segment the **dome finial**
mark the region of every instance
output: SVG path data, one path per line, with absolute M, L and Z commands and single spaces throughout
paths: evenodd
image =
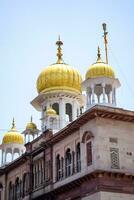
M 97 60 L 97 62 L 102 62 L 101 59 L 100 47 L 98 45 L 98 47 Z
M 58 59 L 57 62 L 58 64 L 63 63 L 62 57 L 63 53 L 62 55 L 62 50 L 61 45 L 62 47 L 63 43 L 60 39 L 60 35 L 59 34 L 58 41 L 56 43 L 57 47 L 58 45 L 57 51 L 57 55 Z
M 11 130 L 16 130 L 15 121 L 14 117 L 13 117 Z
M 107 27 L 106 23 L 104 23 L 102 24 L 104 35 L 103 34 L 104 40 L 105 50 L 106 60 L 106 64 L 108 64 L 108 46 L 107 48 L 108 44 L 107 46 L 108 42 L 108 38 L 107 37 L 108 33 L 106 27 Z

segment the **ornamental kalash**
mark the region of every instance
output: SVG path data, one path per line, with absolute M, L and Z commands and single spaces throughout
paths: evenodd
M 37 78 L 36 84 L 37 90 L 37 96 L 31 101 L 31 105 L 40 113 L 41 126 L 39 129 L 31 116 L 31 118 L 22 132 L 17 131 L 14 118 L 11 128 L 5 133 L 0 146 L 2 154 L 1 158 L 0 177 L 0 200 L 134 200 L 134 112 L 117 107 L 116 96 L 116 90 L 120 87 L 120 83 L 116 76 L 115 69 L 108 63 L 108 33 L 106 29 L 106 24 L 103 24 L 103 33 L 105 52 L 105 60 L 102 59 L 100 49 L 98 46 L 96 59 L 89 67 L 85 65 L 84 80 L 82 80 L 81 74 L 72 66 L 63 60 L 63 42 L 59 37 L 56 43 L 57 47 L 57 58 L 55 62 L 43 68 Z

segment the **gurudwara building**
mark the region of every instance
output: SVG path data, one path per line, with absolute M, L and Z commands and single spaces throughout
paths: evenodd
M 58 47 L 57 52 L 57 62 L 44 68 L 38 77 L 37 82 L 37 87 L 38 95 L 32 100 L 31 104 L 37 111 L 41 113 L 41 128 L 38 129 L 32 118 L 22 133 L 19 133 L 16 128 L 15 121 L 13 120 L 11 128 L 4 136 L 0 146 L 1 152 L 0 183 L 0 200 L 36 200 L 40 199 L 45 200 L 134 200 L 134 112 L 116 107 L 116 91 L 120 84 L 112 67 L 108 64 L 107 45 L 107 37 L 106 24 L 103 24 L 106 60 L 102 61 L 99 47 L 98 46 L 97 60 L 86 70 L 85 77 L 83 81 L 79 72 L 71 66 L 64 62 L 62 56 L 62 47 L 63 43 L 60 39 L 55 43 Z

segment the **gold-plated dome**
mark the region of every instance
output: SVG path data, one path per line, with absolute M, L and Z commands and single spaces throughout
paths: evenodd
M 36 130 L 37 128 L 36 124 L 34 122 L 33 124 L 32 115 L 31 117 L 31 121 L 27 123 L 26 128 L 26 130 L 31 129 L 32 130 Z
M 24 140 L 23 135 L 16 130 L 14 119 L 13 118 L 12 128 L 6 133 L 5 134 L 3 138 L 3 139 L 2 143 L 5 144 L 15 143 L 16 144 L 24 144 Z
M 49 107 L 46 112 L 46 114 L 47 116 L 52 115 L 57 115 L 56 111 L 51 107 Z
M 70 65 L 64 63 L 62 59 L 61 45 L 63 45 L 63 42 L 59 39 L 56 43 L 58 46 L 58 52 L 57 54 L 58 58 L 57 63 L 51 65 L 45 68 L 40 74 L 37 80 L 37 89 L 38 93 L 44 93 L 49 91 L 58 90 L 67 90 L 79 93 L 81 93 L 81 86 L 82 78 L 78 71 L 70 66 Z
M 105 77 L 111 78 L 115 78 L 115 73 L 112 67 L 107 64 L 103 62 L 102 63 L 100 52 L 99 46 L 98 48 L 98 55 L 97 62 L 91 65 L 86 74 L 86 79 L 90 78 Z

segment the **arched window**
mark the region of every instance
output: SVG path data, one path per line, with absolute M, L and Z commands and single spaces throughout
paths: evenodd
M 82 139 L 82 143 L 85 143 L 86 150 L 85 154 L 86 153 L 87 162 L 87 166 L 90 166 L 92 163 L 92 141 L 93 135 L 90 131 L 86 131 L 83 135 Z
M 18 200 L 20 197 L 20 188 L 19 179 L 18 176 L 15 182 L 15 200 Z
M 78 143 L 76 147 L 76 164 L 77 172 L 80 172 L 81 170 L 81 156 L 80 147 L 80 143 Z
M 33 163 L 33 187 L 35 187 L 35 165 Z
M 92 142 L 90 137 L 88 135 L 86 138 L 86 148 L 87 162 L 87 166 L 91 165 L 92 163 Z
M 14 200 L 15 198 L 15 185 L 13 184 L 12 186 L 13 198 Z
M 43 166 L 43 160 L 41 160 L 41 184 L 42 184 L 44 179 Z
M 39 185 L 40 181 L 40 177 L 39 166 L 39 162 L 38 160 L 37 167 L 37 185 Z
M 64 176 L 64 159 L 65 158 L 61 157 L 61 178 L 65 177 Z
M 56 173 L 57 179 L 56 177 L 57 181 L 60 180 L 61 176 L 61 167 L 60 156 L 59 153 L 56 157 Z
M 39 171 L 39 184 L 43 183 L 42 182 L 42 176 L 41 178 L 42 174 L 42 160 L 40 159 L 38 163 Z
M 2 200 L 2 193 L 3 187 L 2 183 L 0 183 L 0 200 Z
M 69 121 L 72 121 L 72 105 L 69 103 L 67 103 L 66 106 L 66 114 L 68 115 L 69 119 Z
M 54 103 L 52 106 L 52 108 L 57 112 L 55 113 L 59 114 L 59 104 L 58 103 Z
M 23 197 L 23 186 L 22 181 L 21 179 L 19 185 L 20 183 L 20 197 Z
M 13 187 L 12 182 L 9 183 L 8 194 L 8 199 L 11 200 L 13 199 Z
M 72 172 L 72 158 L 70 149 L 67 149 L 65 157 L 65 161 L 66 173 L 66 177 L 71 176 Z
M 29 173 L 25 173 L 23 176 L 23 195 L 24 197 L 27 193 L 29 189 Z
M 34 185 L 36 188 L 37 184 L 37 167 L 35 162 L 34 164 Z

